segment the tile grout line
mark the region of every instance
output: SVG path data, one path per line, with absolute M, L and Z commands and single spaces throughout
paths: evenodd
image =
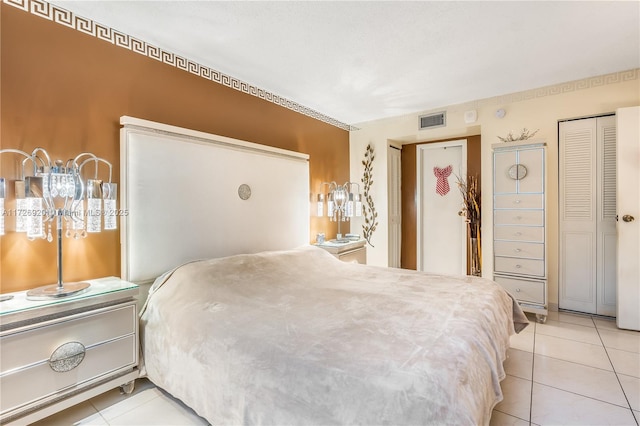
M 538 330 L 537 329 L 537 322 L 534 322 L 534 331 L 532 351 L 532 360 L 531 375 L 530 398 L 529 421 L 529 425 L 532 426 L 533 409 L 534 375 L 535 363 L 536 351 L 535 353 L 536 345 L 536 339 Z
M 560 391 L 566 393 L 568 393 L 579 396 L 583 398 L 599 402 L 605 404 L 624 409 L 628 409 L 629 407 L 624 406 L 600 399 L 578 393 L 579 392 L 569 390 L 543 383 L 535 381 L 536 384 L 542 386 Z
M 107 409 L 111 408 L 119 403 L 126 401 L 130 398 L 136 395 L 140 394 L 149 389 L 144 389 L 138 393 L 131 394 L 119 401 L 104 408 L 104 410 L 100 410 L 89 400 L 92 406 L 100 415 L 105 421 L 106 425 L 111 425 L 107 418 L 103 415 L 102 411 L 106 411 Z M 113 421 L 125 414 L 129 413 L 150 402 L 159 397 L 159 394 L 148 400 L 129 409 L 124 411 L 116 416 L 110 421 Z
M 93 401 L 96 398 L 92 398 L 88 400 L 87 401 L 91 406 L 97 413 L 104 422 L 107 425 L 111 425 L 103 415 L 101 411 L 95 405 Z
M 594 321 L 594 325 L 596 325 L 596 332 L 600 340 L 605 351 L 606 356 L 610 363 L 613 371 L 615 375 L 617 381 L 621 389 L 625 399 L 626 400 L 632 416 L 634 419 L 637 425 L 639 425 L 638 420 L 635 414 L 628 397 L 626 392 L 621 382 L 617 371 L 612 361 L 606 346 L 603 340 L 599 330 L 592 316 L 592 320 Z

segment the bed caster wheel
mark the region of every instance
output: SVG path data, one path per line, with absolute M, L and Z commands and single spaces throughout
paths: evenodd
M 546 323 L 547 317 L 546 315 L 538 314 L 536 314 L 536 319 L 537 323 L 543 324 Z
M 132 393 L 134 389 L 135 385 L 135 381 L 131 380 L 133 381 L 131 381 L 120 386 L 120 393 L 128 395 Z

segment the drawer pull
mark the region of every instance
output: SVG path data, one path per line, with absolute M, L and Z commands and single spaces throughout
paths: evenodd
M 516 221 L 517 220 L 521 220 L 522 218 L 522 216 L 515 216 Z
M 516 248 L 515 247 L 514 252 L 518 252 L 518 253 L 522 251 L 520 248 Z
M 51 369 L 57 372 L 68 372 L 79 366 L 85 357 L 86 349 L 84 345 L 79 342 L 69 342 L 60 346 L 54 350 L 50 357 L 49 362 Z
M 521 292 L 520 288 L 516 288 L 516 292 Z
M 522 234 L 522 232 L 515 232 L 514 235 L 517 236 L 521 236 Z
M 522 201 L 518 199 L 513 201 L 515 204 L 520 204 L 521 202 Z
M 518 264 L 517 264 L 514 266 L 518 269 L 522 268 L 522 265 Z

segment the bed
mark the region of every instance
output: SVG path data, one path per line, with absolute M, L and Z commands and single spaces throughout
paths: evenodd
M 211 226 L 211 211 L 201 220 L 181 222 L 180 232 L 156 232 L 171 215 L 148 227 L 149 216 L 157 209 L 157 194 L 148 199 L 159 176 L 134 176 L 139 164 L 152 153 L 138 148 L 146 143 L 152 149 L 156 163 L 181 161 L 190 144 L 202 145 L 209 136 L 126 118 L 123 130 L 123 209 L 129 212 L 123 227 L 123 276 L 132 281 L 154 281 L 140 315 L 142 374 L 214 424 L 296 425 L 301 424 L 488 424 L 493 407 L 503 398 L 499 382 L 505 377 L 503 366 L 511 335 L 529 324 L 515 300 L 493 281 L 475 277 L 436 275 L 413 271 L 345 263 L 320 248 L 309 245 L 308 212 L 309 195 L 308 172 L 301 157 L 258 153 L 253 145 L 238 158 L 244 163 L 246 155 L 259 157 L 252 173 L 264 166 L 278 173 L 256 172 L 264 178 L 249 182 L 252 196 L 237 204 L 226 201 L 225 220 Z M 289 201 L 281 219 L 259 216 L 268 206 L 250 205 L 258 220 L 239 219 L 248 200 L 276 186 L 281 193 L 284 185 Z M 228 247 L 217 239 L 202 237 L 203 231 L 216 233 L 242 226 Z M 238 147 L 213 143 L 210 161 Z M 166 141 L 180 147 L 163 157 L 154 150 Z M 217 176 L 196 176 L 197 181 L 214 181 Z M 171 183 L 183 189 L 188 181 Z M 244 174 L 241 166 L 227 168 Z M 295 169 L 294 176 L 287 175 L 288 168 Z M 303 188 L 289 188 L 303 181 Z M 204 153 L 198 149 L 195 155 L 200 159 Z

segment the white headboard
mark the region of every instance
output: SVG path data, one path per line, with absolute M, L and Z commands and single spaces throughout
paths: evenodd
M 187 261 L 268 250 L 289 249 L 309 243 L 309 178 L 308 155 L 124 116 L 121 120 L 121 210 L 122 278 L 134 282 L 146 282 Z M 250 189 L 250 197 L 245 200 L 247 192 L 246 184 Z

